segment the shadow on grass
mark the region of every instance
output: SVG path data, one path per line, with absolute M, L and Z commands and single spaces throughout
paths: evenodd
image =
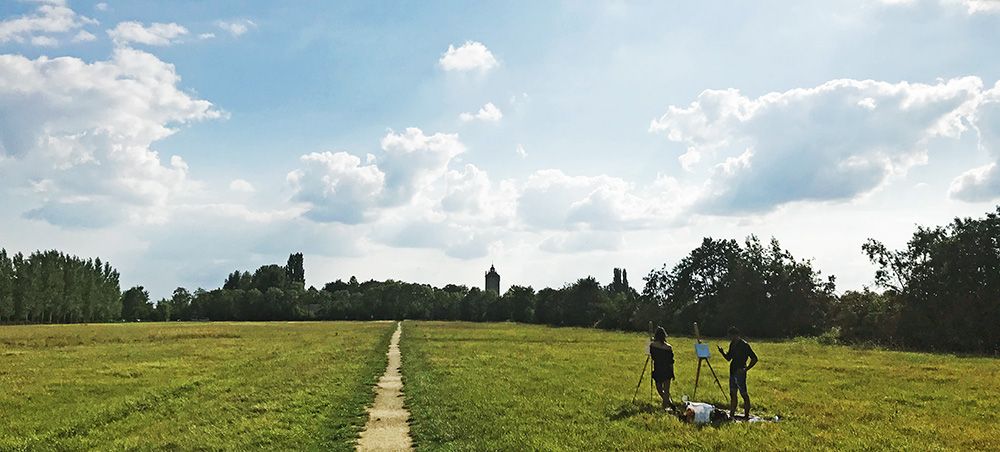
M 658 403 L 654 403 L 647 401 L 637 401 L 633 402 L 624 402 L 608 411 L 608 418 L 613 421 L 618 421 L 642 415 L 649 415 L 669 417 L 675 418 L 696 428 L 710 427 L 717 427 L 733 423 L 742 423 L 748 421 L 739 415 L 735 418 L 730 418 L 727 416 L 715 417 L 709 422 L 705 424 L 696 424 L 692 423 L 688 420 L 683 419 L 680 412 L 673 409 L 664 409 Z M 751 416 L 755 419 L 749 423 L 764 422 L 777 422 L 779 419 L 784 420 L 783 416 Z M 717 411 L 729 411 L 722 404 L 713 403 Z
M 641 414 L 664 415 L 675 416 L 674 411 L 669 411 L 661 406 L 647 401 L 637 401 L 633 402 L 624 402 L 618 406 L 611 409 L 608 414 L 609 419 L 614 420 L 621 420 L 633 417 Z

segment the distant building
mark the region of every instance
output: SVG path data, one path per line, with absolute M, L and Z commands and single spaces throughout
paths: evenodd
M 485 286 L 487 291 L 491 291 L 499 295 L 500 291 L 500 275 L 496 271 L 493 265 L 491 265 L 490 269 L 485 275 Z

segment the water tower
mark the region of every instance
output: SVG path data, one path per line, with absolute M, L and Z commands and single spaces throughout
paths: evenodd
M 500 291 L 500 275 L 496 272 L 495 268 L 492 264 L 490 268 L 485 275 L 485 286 L 487 291 L 491 291 L 498 295 L 499 295 Z

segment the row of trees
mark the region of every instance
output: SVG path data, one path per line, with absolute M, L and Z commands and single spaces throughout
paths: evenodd
M 848 291 L 838 297 L 834 293 L 834 277 L 822 278 L 809 261 L 796 260 L 774 240 L 766 247 L 755 237 L 748 238 L 742 245 L 732 240 L 707 239 L 675 266 L 652 271 L 647 277 L 642 298 L 650 309 L 643 314 L 681 331 L 687 331 L 693 321 L 699 321 L 706 333 L 720 336 L 728 325 L 736 325 L 749 334 L 760 337 L 784 337 L 830 333 L 847 342 L 869 342 L 927 350 L 941 350 L 1000 354 L 1000 212 L 999 208 L 982 218 L 956 219 L 944 227 L 919 227 L 902 250 L 892 250 L 876 240 L 867 241 L 861 249 L 876 267 L 874 290 Z
M 862 249 L 876 267 L 876 290 L 849 291 L 837 297 L 834 277 L 823 277 L 808 260 L 796 259 L 774 239 L 766 243 L 753 236 L 742 242 L 708 238 L 675 265 L 650 271 L 641 294 L 630 287 L 625 269 L 614 269 L 612 282 L 606 287 L 590 276 L 556 289 L 512 286 L 503 295 L 459 285 L 433 286 L 390 280 L 360 282 L 355 278 L 327 283 L 322 289 L 306 288 L 303 254 L 291 254 L 285 266 L 265 265 L 252 272 L 233 271 L 219 289 L 189 291 L 183 288 L 154 304 L 142 286 L 133 287 L 119 296 L 118 273 L 99 260 L 84 260 L 52 251 L 10 257 L 0 249 L 0 321 L 69 322 L 114 320 L 202 320 L 415 319 L 530 322 L 557 325 L 644 330 L 648 320 L 665 326 L 674 333 L 687 334 L 696 320 L 707 335 L 723 335 L 728 325 L 736 325 L 753 337 L 788 337 L 831 333 L 846 341 L 866 341 L 917 348 L 995 353 L 1000 351 L 1000 208 L 980 219 L 958 219 L 942 227 L 919 228 L 903 250 L 892 250 L 872 239 Z
M 99 259 L 83 259 L 56 251 L 39 251 L 26 256 L 20 253 L 9 256 L 5 249 L 0 249 L 0 322 L 83 322 L 106 321 L 118 319 L 121 312 L 121 304 L 118 272 Z

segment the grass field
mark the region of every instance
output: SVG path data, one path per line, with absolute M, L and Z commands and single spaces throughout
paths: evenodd
M 880 351 L 821 345 L 811 341 L 751 342 L 762 361 L 748 376 L 756 414 L 783 415 L 780 423 L 697 428 L 652 410 L 651 406 L 636 408 L 629 403 L 644 361 L 645 335 L 583 329 L 503 324 L 408 322 L 404 322 L 402 347 L 405 390 L 413 421 L 410 431 L 420 449 L 479 450 L 573 449 L 578 450 L 658 450 L 669 449 L 812 450 L 817 449 L 1000 450 L 1000 360 L 988 358 L 969 358 L 932 354 Z M 677 376 L 672 392 L 676 401 L 692 392 L 696 362 L 691 338 L 673 338 Z M 723 396 L 711 380 L 702 380 L 698 400 L 723 403 Z M 729 369 L 720 357 L 713 362 L 725 387 Z M 639 399 L 649 401 L 649 384 L 644 382 Z
M 365 421 L 365 407 L 374 399 L 370 388 L 386 365 L 385 351 L 395 323 L 285 323 L 208 323 L 0 326 L 0 450 L 37 449 L 247 449 L 353 449 L 352 441 Z

